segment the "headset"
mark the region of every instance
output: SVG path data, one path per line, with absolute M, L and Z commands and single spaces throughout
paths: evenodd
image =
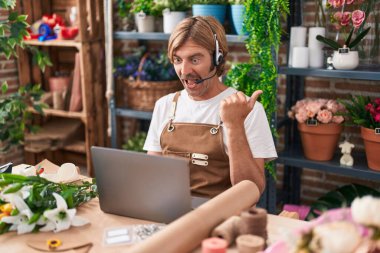
M 215 50 L 213 54 L 213 62 L 214 66 L 216 66 L 220 65 L 223 61 L 223 54 L 219 47 L 219 43 L 217 37 L 217 36 L 214 30 L 210 24 L 206 19 L 202 18 L 201 18 L 210 28 L 213 34 L 214 39 L 215 43 Z M 198 19 L 196 18 L 195 18 L 196 20 Z

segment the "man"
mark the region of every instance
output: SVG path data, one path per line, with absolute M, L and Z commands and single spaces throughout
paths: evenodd
M 204 197 L 213 197 L 237 183 L 247 179 L 255 182 L 261 193 L 265 187 L 264 160 L 276 159 L 277 155 L 268 123 L 263 106 L 256 100 L 263 91 L 255 91 L 250 98 L 223 84 L 218 78 L 224 73 L 224 65 L 228 50 L 224 28 L 212 17 L 204 17 L 196 16 L 184 20 L 178 24 L 170 37 L 168 47 L 168 55 L 184 87 L 182 91 L 165 96 L 156 102 L 150 127 L 144 147 L 148 154 L 159 155 L 173 155 L 189 159 L 191 189 L 193 195 Z

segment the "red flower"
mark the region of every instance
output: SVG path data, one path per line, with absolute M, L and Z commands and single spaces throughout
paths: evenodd
M 378 105 L 380 105 L 380 98 L 377 98 L 373 101 Z
M 375 122 L 379 122 L 380 124 L 380 113 L 379 113 L 375 115 L 374 118 Z

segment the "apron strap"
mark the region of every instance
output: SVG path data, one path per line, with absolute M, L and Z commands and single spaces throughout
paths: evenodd
M 173 119 L 174 121 L 175 116 L 176 108 L 179 96 L 180 96 L 180 92 L 178 90 L 175 95 L 172 102 L 171 109 L 169 115 L 169 122 L 167 130 L 168 131 L 170 132 L 174 130 L 174 126 L 172 124 Z

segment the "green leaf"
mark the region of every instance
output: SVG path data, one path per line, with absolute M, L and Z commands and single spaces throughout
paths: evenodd
M 43 214 L 39 213 L 34 213 L 30 219 L 29 220 L 28 224 L 32 224 L 37 222 L 41 216 Z
M 369 27 L 363 31 L 348 45 L 347 45 L 350 49 L 355 47 L 366 35 L 369 31 L 371 27 Z
M 8 86 L 7 81 L 3 81 L 1 88 L 2 92 L 2 94 L 5 94 L 8 90 Z
M 11 12 L 8 17 L 8 20 L 13 22 L 14 20 L 15 22 L 18 16 L 18 13 L 16 12 Z
M 319 41 L 327 45 L 336 50 L 337 50 L 342 47 L 340 46 L 342 45 L 340 45 L 336 42 L 335 41 L 324 37 L 320 35 L 318 35 L 317 34 L 316 39 Z
M 27 20 L 28 15 L 20 15 L 17 17 L 17 21 L 23 22 Z
M 5 189 L 4 194 L 14 193 L 20 190 L 23 186 L 21 183 L 14 183 L 13 185 L 6 190 Z
M 348 37 L 345 42 L 345 46 L 346 44 L 347 48 L 350 43 L 351 38 L 354 30 L 354 28 L 352 28 L 350 32 Z

